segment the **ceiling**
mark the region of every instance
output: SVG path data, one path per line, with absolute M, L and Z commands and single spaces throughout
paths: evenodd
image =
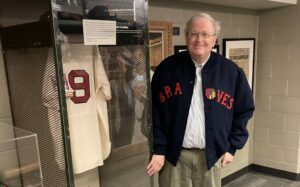
M 177 1 L 186 2 L 193 2 L 204 3 L 208 4 L 226 6 L 235 7 L 251 9 L 256 10 L 262 10 L 272 8 L 282 7 L 284 6 L 293 5 L 297 4 L 297 0 L 179 0 Z

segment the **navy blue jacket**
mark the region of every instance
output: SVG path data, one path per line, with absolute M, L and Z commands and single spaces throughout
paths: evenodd
M 229 152 L 234 155 L 237 149 L 241 149 L 245 144 L 248 138 L 248 132 L 246 128 L 248 120 L 252 117 L 254 110 L 253 96 L 243 70 L 231 61 L 216 53 L 211 52 L 211 56 L 205 65 L 202 70 L 202 82 L 205 117 L 205 131 L 207 166 L 209 170 L 225 152 Z M 169 162 L 175 166 L 177 162 L 182 146 L 190 106 L 193 92 L 196 68 L 188 52 L 186 51 L 171 56 L 165 59 L 157 68 L 152 79 L 151 90 L 152 94 L 153 154 L 164 155 Z

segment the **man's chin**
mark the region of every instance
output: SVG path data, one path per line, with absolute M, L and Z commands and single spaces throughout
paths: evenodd
M 193 50 L 192 55 L 199 56 L 204 56 L 207 54 L 203 51 L 194 51 Z

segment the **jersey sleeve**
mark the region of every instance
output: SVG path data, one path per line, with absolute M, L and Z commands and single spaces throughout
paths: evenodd
M 102 59 L 101 55 L 97 46 L 96 45 L 93 49 L 94 58 L 95 60 L 94 64 L 95 76 L 95 89 L 96 93 L 100 93 L 98 92 L 102 91 L 106 98 L 106 100 L 110 100 L 111 98 L 111 90 L 108 78 L 104 68 Z

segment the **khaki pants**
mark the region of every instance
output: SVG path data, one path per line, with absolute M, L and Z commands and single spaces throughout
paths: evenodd
M 176 168 L 166 160 L 165 164 L 159 174 L 159 181 L 160 187 L 221 187 L 221 165 L 220 160 L 209 170 L 207 170 L 206 158 L 205 154 L 205 150 L 195 149 L 182 149 L 177 163 Z

